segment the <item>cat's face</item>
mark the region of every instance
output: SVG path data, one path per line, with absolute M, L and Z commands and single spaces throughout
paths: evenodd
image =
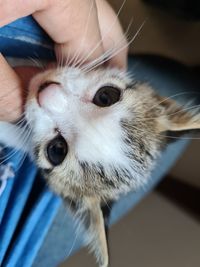
M 163 133 L 168 130 L 182 130 L 190 119 L 189 115 L 184 113 L 169 119 L 168 113 L 181 109 L 169 101 L 163 101 L 146 85 L 132 84 L 126 74 L 117 70 L 101 69 L 86 73 L 78 69 L 69 67 L 56 70 L 49 70 L 35 77 L 30 84 L 30 91 L 26 106 L 26 117 L 33 130 L 32 146 L 38 166 L 43 170 L 48 182 L 55 191 L 64 197 L 70 197 L 74 199 L 78 196 L 94 196 L 103 199 L 115 198 L 120 194 L 144 184 L 154 164 L 156 158 L 166 141 Z

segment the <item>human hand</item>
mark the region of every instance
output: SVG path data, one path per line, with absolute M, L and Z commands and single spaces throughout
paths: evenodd
M 121 68 L 126 68 L 127 52 L 126 41 L 116 15 L 106 1 L 102 0 L 43 0 L 44 1 L 36 0 L 25 1 L 21 0 L 8 0 L 0 2 L 0 27 L 5 25 L 21 17 L 32 14 L 35 19 L 40 25 L 50 36 L 54 40 L 57 59 L 63 62 L 66 60 L 72 62 L 76 60 L 82 64 L 90 62 L 104 54 L 107 51 L 111 49 L 115 50 L 116 46 L 125 47 L 118 53 L 109 60 L 109 64 Z M 30 67 L 22 68 L 18 68 L 17 72 L 10 68 L 3 57 L 0 54 L 0 82 L 1 86 L 0 93 L 0 120 L 13 121 L 19 118 L 23 110 L 24 93 L 24 87 L 29 79 L 39 70 Z M 23 80 L 26 76 L 26 81 Z M 109 31 L 109 25 L 111 28 Z

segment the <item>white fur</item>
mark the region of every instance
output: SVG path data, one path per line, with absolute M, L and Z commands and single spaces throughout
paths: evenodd
M 29 152 L 30 150 L 30 138 L 23 138 L 23 133 L 24 135 L 24 137 L 28 136 L 27 135 L 26 131 L 29 129 L 21 129 L 13 124 L 6 122 L 4 122 L 0 121 L 0 143 L 1 143 L 9 147 L 12 147 L 18 150 L 22 150 L 24 152 Z
M 106 164 L 108 164 L 124 160 L 125 162 L 126 158 L 122 159 L 123 155 L 122 138 L 121 128 L 119 126 L 119 121 L 127 111 L 118 108 L 117 104 L 109 109 L 102 109 L 91 103 L 93 97 L 98 88 L 108 83 L 106 82 L 108 81 L 97 84 L 98 76 L 92 78 L 79 75 L 79 70 L 76 77 L 74 69 L 72 69 L 72 75 L 69 70 L 64 73 L 59 73 L 58 75 L 61 86 L 57 91 L 57 96 L 51 99 L 46 96 L 46 105 L 41 108 L 35 99 L 28 102 L 26 112 L 26 116 L 28 120 L 33 126 L 35 141 L 38 137 L 38 141 L 52 138 L 46 134 L 53 132 L 53 128 L 58 128 L 66 139 L 70 146 L 70 149 L 74 151 L 75 154 L 81 162 L 86 160 L 92 163 L 98 162 L 98 160 L 102 161 Z

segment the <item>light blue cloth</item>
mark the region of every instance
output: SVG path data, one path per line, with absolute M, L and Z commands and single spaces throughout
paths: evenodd
M 2 267 L 27 267 L 31 266 L 38 267 L 55 267 L 67 256 L 69 252 L 72 253 L 78 249 L 82 243 L 79 237 L 74 244 L 75 234 L 73 220 L 63 206 L 60 198 L 54 195 L 46 186 L 42 178 L 37 172 L 36 167 L 27 157 L 21 166 L 20 160 L 22 156 L 19 152 L 12 156 L 12 161 L 15 177 L 7 180 L 6 188 L 0 198 L 0 262 Z M 197 89 L 197 85 L 190 69 L 165 59 L 150 57 L 134 57 L 130 59 L 130 72 L 134 74 L 137 79 L 149 82 L 164 94 L 173 94 L 179 91 L 186 91 Z M 50 40 L 31 17 L 27 17 L 17 21 L 7 26 L 0 29 L 0 50 L 5 56 L 46 58 L 55 58 L 52 49 L 52 44 Z M 129 193 L 128 195 L 123 197 L 115 204 L 111 213 L 110 223 L 114 223 L 126 213 L 144 197 L 160 180 L 174 163 L 186 146 L 187 141 L 180 141 L 169 146 L 155 169 L 147 186 L 136 192 Z M 9 150 L 5 150 L 4 154 L 8 156 Z

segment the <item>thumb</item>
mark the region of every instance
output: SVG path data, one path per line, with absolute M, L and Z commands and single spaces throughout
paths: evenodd
M 39 69 L 34 67 L 16 67 L 15 70 L 11 68 L 3 56 L 0 53 L 0 110 L 0 121 L 6 121 L 11 122 L 17 120 L 22 114 L 24 105 L 25 95 L 26 91 L 23 89 L 28 87 L 28 84 L 32 76 L 39 72 Z
M 1 54 L 0 55 L 0 107 L 0 120 L 5 121 L 13 121 L 19 118 L 22 112 L 23 101 L 22 86 L 21 81 L 17 74 L 15 72 L 9 65 Z

